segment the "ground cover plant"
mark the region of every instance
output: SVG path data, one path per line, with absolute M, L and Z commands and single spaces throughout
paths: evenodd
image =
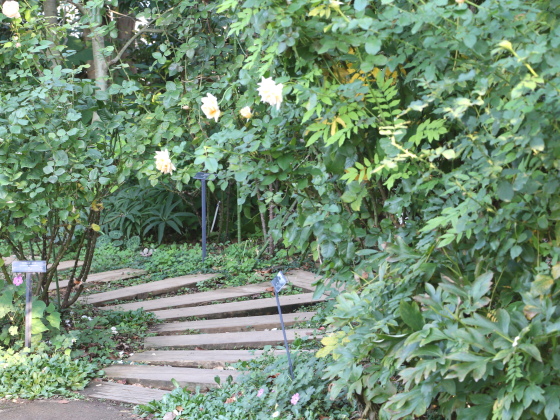
M 329 359 L 318 359 L 310 352 L 296 350 L 292 352 L 294 367 L 294 381 L 289 374 L 286 357 L 279 348 L 274 355 L 269 352 L 254 360 L 234 365 L 236 369 L 244 371 L 244 376 L 235 382 L 229 380 L 218 383 L 218 387 L 205 393 L 189 391 L 178 386 L 160 401 L 156 401 L 137 407 L 138 412 L 145 416 L 152 414 L 159 418 L 168 413 L 174 413 L 177 419 L 208 420 L 213 419 L 231 420 L 246 419 L 250 420 L 275 418 L 286 419 L 304 419 L 308 420 L 323 419 L 349 419 L 354 417 L 355 408 L 346 401 L 342 395 L 335 398 L 328 398 L 328 381 L 321 379 L 321 373 L 329 363 Z

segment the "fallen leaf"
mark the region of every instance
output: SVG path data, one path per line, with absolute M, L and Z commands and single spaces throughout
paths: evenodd
M 57 401 L 59 404 L 67 404 L 70 402 L 67 400 L 61 400 Z
M 267 292 L 274 292 L 274 287 L 268 287 L 264 290 Z

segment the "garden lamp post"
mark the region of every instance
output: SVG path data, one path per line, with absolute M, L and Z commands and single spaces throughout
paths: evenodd
M 210 174 L 203 172 L 198 172 L 194 177 L 194 179 L 200 180 L 202 185 L 202 193 L 201 191 L 202 199 L 202 262 L 204 262 L 206 255 L 206 243 L 207 239 L 206 237 L 207 233 L 206 210 L 206 182 L 209 178 Z

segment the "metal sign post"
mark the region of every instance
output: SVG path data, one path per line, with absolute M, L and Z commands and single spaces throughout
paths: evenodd
M 210 174 L 203 172 L 199 172 L 194 176 L 194 180 L 195 179 L 201 180 L 202 188 L 202 194 L 201 192 L 202 198 L 202 262 L 204 262 L 206 255 L 206 237 L 207 233 L 206 210 L 206 182 L 209 178 Z
M 31 273 L 45 273 L 47 270 L 47 266 L 46 261 L 14 261 L 12 264 L 12 273 L 26 273 L 26 299 L 25 322 L 25 347 L 31 349 L 32 307 L 32 288 Z
M 290 377 L 294 380 L 293 366 L 292 364 L 289 347 L 286 334 L 285 327 L 283 320 L 279 298 L 279 293 L 281 290 L 288 282 L 288 281 L 281 270 L 275 277 L 272 281 L 272 286 L 273 284 L 275 294 L 280 321 L 283 334 L 284 341 L 289 367 Z

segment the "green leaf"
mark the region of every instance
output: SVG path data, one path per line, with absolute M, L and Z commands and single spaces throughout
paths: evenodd
M 529 343 L 525 343 L 520 345 L 519 346 L 519 350 L 520 349 L 528 354 L 536 360 L 542 363 L 542 359 L 541 354 L 537 347 L 534 345 Z
M 478 302 L 485 294 L 487 294 L 491 287 L 492 283 L 493 274 L 492 272 L 488 272 L 483 274 L 476 279 L 472 285 L 471 289 L 470 294 L 474 302 Z
M 470 48 L 473 48 L 476 43 L 477 39 L 475 35 L 471 33 L 468 34 L 463 38 L 465 45 Z
M 63 166 L 67 165 L 69 161 L 67 153 L 63 150 L 57 150 L 54 154 L 53 156 L 55 161 L 56 166 Z
M 355 0 L 354 3 L 354 7 L 356 11 L 364 11 L 368 4 L 368 0 Z
M 372 38 L 365 43 L 365 49 L 368 54 L 375 55 L 380 51 L 381 47 L 381 40 L 378 38 Z
M 415 331 L 423 329 L 424 324 L 422 315 L 418 306 L 415 302 L 408 303 L 404 300 L 401 300 L 399 307 L 399 314 L 401 318 L 405 323 Z
M 522 247 L 518 245 L 514 245 L 510 250 L 510 255 L 512 259 L 514 259 L 518 257 L 522 252 Z
M 512 186 L 509 182 L 505 181 L 500 181 L 498 185 L 497 191 L 497 195 L 499 199 L 503 201 L 510 202 L 512 199 L 514 195 L 514 191 Z

